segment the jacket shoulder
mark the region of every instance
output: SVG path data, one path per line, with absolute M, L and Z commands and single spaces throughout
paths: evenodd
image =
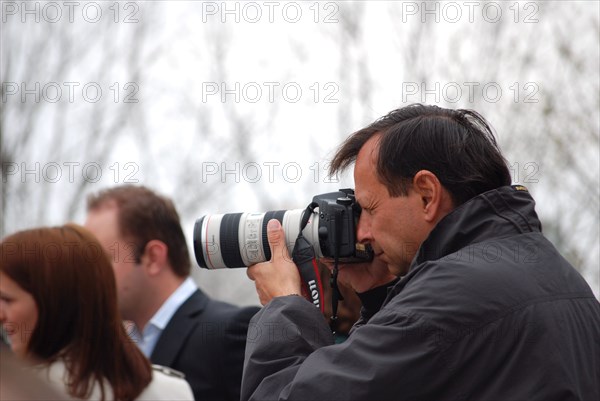
M 190 386 L 184 378 L 184 374 L 174 369 L 159 365 L 152 365 L 152 380 L 148 386 L 144 390 L 137 399 L 139 401 L 151 400 L 164 401 L 170 400 L 193 401 L 194 397 Z
M 153 372 L 160 372 L 165 375 L 171 377 L 179 378 L 181 379 L 185 379 L 185 374 L 182 372 L 177 370 L 170 367 L 154 364 L 152 364 L 152 368 Z

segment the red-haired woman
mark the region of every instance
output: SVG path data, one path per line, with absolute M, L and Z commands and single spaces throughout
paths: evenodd
M 117 306 L 115 280 L 111 262 L 94 236 L 82 227 L 71 224 L 60 227 L 33 229 L 19 232 L 5 238 L 0 244 L 0 320 L 15 354 L 36 363 L 41 374 L 70 396 L 78 399 L 101 400 L 193 400 L 191 390 L 185 381 L 159 370 L 153 370 L 149 362 L 125 333 Z

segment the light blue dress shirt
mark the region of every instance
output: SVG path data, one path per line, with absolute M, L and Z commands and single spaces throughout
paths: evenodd
M 130 332 L 130 336 L 137 344 L 146 357 L 150 358 L 151 355 L 160 336 L 172 317 L 179 308 L 198 288 L 191 277 L 188 277 L 168 298 L 146 325 L 141 334 L 136 326 Z

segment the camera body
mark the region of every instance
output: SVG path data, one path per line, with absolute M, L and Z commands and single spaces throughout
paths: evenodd
M 340 263 L 364 262 L 372 259 L 372 251 L 369 246 L 357 243 L 356 238 L 356 229 L 361 210 L 355 199 L 353 189 L 342 189 L 337 192 L 333 192 L 314 196 L 311 204 L 305 209 L 271 211 L 264 213 L 234 213 L 204 216 L 195 222 L 193 240 L 195 257 L 200 267 L 211 269 L 244 267 L 272 259 L 268 242 L 266 227 L 269 220 L 274 218 L 280 221 L 285 233 L 288 249 L 291 256 L 296 239 L 301 233 L 312 246 L 317 258 L 338 258 Z M 301 228 L 303 222 L 305 226 Z
M 356 236 L 356 229 L 361 210 L 355 198 L 353 189 L 342 189 L 338 192 L 328 193 L 313 197 L 313 204 L 318 204 L 318 240 L 321 257 L 330 258 L 338 257 L 341 262 L 345 263 L 370 260 L 372 256 L 370 248 L 362 244 L 358 243 Z

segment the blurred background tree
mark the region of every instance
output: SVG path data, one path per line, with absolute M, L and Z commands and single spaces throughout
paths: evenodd
M 71 13 L 62 3 L 38 2 L 29 4 L 3 1 L 0 47 L 1 96 L 0 132 L 2 236 L 28 227 L 84 220 L 86 195 L 107 186 L 134 182 L 149 186 L 175 199 L 190 243 L 195 219 L 208 213 L 304 208 L 313 195 L 352 185 L 351 175 L 326 178 L 327 163 L 339 143 L 350 133 L 399 106 L 417 102 L 477 110 L 492 123 L 510 165 L 514 182 L 526 185 L 536 198 L 544 231 L 600 295 L 600 180 L 600 20 L 598 2 L 413 2 L 277 2 L 276 6 L 258 2 L 82 2 Z M 210 272 L 195 270 L 194 274 L 202 288 L 215 297 L 242 304 L 258 303 L 253 286 L 242 271 Z

